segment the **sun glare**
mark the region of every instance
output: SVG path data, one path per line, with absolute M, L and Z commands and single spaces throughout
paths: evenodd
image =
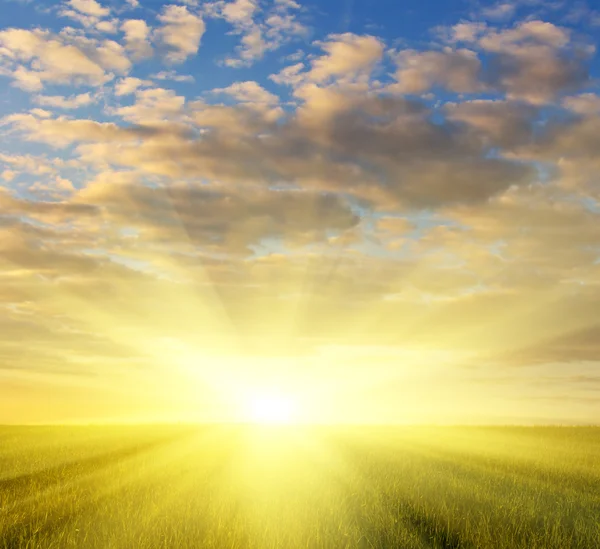
M 249 418 L 253 423 L 268 424 L 282 424 L 293 423 L 296 419 L 296 406 L 292 399 L 284 395 L 274 393 L 272 394 L 263 394 L 254 396 L 249 403 Z

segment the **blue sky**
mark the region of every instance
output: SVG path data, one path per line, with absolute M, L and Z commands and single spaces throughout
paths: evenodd
M 0 374 L 13 389 L 4 421 L 74 418 L 106 416 L 102 401 L 121 395 L 117 416 L 159 417 L 176 404 L 176 414 L 197 418 L 234 417 L 237 403 L 274 384 L 303 401 L 328 400 L 320 415 L 332 421 L 430 421 L 473 418 L 583 422 L 597 416 L 600 383 L 599 188 L 600 154 L 595 140 L 600 131 L 599 58 L 596 51 L 600 9 L 591 2 L 522 0 L 493 2 L 341 1 L 309 4 L 293 0 L 234 0 L 161 2 L 80 0 L 36 2 L 5 1 L 0 40 Z M 396 387 L 413 404 L 401 406 L 386 387 Z M 126 387 L 135 387 L 136 407 L 128 404 Z M 351 407 L 363 388 L 365 397 L 358 413 Z

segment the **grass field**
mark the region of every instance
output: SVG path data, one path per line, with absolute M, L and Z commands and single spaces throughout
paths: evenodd
M 600 548 L 600 428 L 363 427 L 341 428 L 209 426 L 89 427 L 0 427 L 0 547 L 5 549 L 62 547 L 133 548 L 212 548 L 380 547 L 385 548 Z

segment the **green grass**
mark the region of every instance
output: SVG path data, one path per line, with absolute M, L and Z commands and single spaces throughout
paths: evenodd
M 485 428 L 467 427 L 263 428 L 223 426 L 191 427 L 92 427 L 0 427 L 0 548 L 157 548 L 354 548 L 558 548 L 600 548 L 600 428 Z

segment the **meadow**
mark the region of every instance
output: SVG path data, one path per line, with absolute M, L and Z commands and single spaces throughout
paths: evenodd
M 279 548 L 501 548 L 600 548 L 600 427 L 410 427 L 104 426 L 0 427 L 0 548 Z

